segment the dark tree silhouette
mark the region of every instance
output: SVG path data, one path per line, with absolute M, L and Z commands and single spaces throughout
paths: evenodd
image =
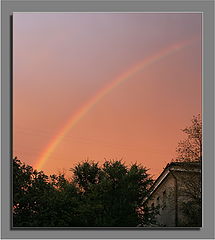
M 73 185 L 66 180 L 63 175 L 56 176 L 52 174 L 51 179 L 41 171 L 39 172 L 35 170 L 30 166 L 24 164 L 16 158 L 13 161 L 13 227 L 64 227 L 78 224 L 74 211 L 78 203 L 78 198 L 77 191 L 74 185 Z
M 181 176 L 181 181 L 183 182 L 183 186 L 180 190 L 180 196 L 186 199 L 186 201 L 182 202 L 181 206 L 179 206 L 180 209 L 186 217 L 187 219 L 186 226 L 195 227 L 201 227 L 202 223 L 202 193 L 201 188 L 202 190 L 201 176 L 201 172 L 191 172 L 187 175 L 183 176 Z
M 196 115 L 198 116 L 193 116 L 192 120 L 192 124 L 188 127 L 182 130 L 187 136 L 185 140 L 179 142 L 178 146 L 176 150 L 177 154 L 176 161 L 180 161 L 179 162 L 183 161 L 188 162 L 197 161 L 201 161 L 202 159 L 202 122 L 200 114 Z
M 144 213 L 141 209 L 144 196 L 148 193 L 148 189 L 152 182 L 152 180 L 144 167 L 134 164 L 129 168 L 121 161 L 105 161 L 102 167 L 98 168 L 98 163 L 93 163 L 85 162 L 76 166 L 73 170 L 74 176 L 74 180 L 78 185 L 82 191 L 81 200 L 82 203 L 79 210 L 80 214 L 84 215 L 84 226 L 115 227 L 124 227 L 129 226 L 134 227 L 142 223 Z
M 186 226 L 197 226 L 197 227 L 201 226 L 202 220 L 202 178 L 201 173 L 202 151 L 202 122 L 200 114 L 196 115 L 198 116 L 193 116 L 191 121 L 191 125 L 182 130 L 187 136 L 185 140 L 179 142 L 177 149 L 176 147 L 177 156 L 174 161 L 183 162 L 196 162 L 196 164 L 199 164 L 199 171 L 192 171 L 189 164 L 187 164 L 187 168 L 185 167 L 187 174 L 180 174 L 180 180 L 183 186 L 180 190 L 180 196 L 186 199 L 179 207 L 182 212 L 186 215 L 187 219 Z
M 135 227 L 138 225 L 145 225 L 153 220 L 152 213 L 145 213 L 142 205 L 143 199 L 146 195 L 152 183 L 152 179 L 147 172 L 147 169 L 134 163 L 129 169 L 122 161 L 106 161 L 100 168 L 98 163 L 86 161 L 75 166 L 72 170 L 73 175 L 71 180 L 66 179 L 63 174 L 47 176 L 42 171 L 38 172 L 30 166 L 24 164 L 16 158 L 13 161 L 13 227 L 129 227 Z

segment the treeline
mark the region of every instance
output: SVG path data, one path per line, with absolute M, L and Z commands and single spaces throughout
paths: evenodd
M 121 161 L 107 161 L 101 166 L 94 162 L 84 162 L 77 165 L 71 170 L 72 174 L 71 180 L 66 179 L 64 174 L 46 176 L 44 172 L 35 170 L 30 166 L 26 165 L 16 158 L 13 158 L 13 227 L 133 227 L 154 224 L 155 220 L 154 212 L 149 209 L 143 207 L 143 199 L 147 196 L 149 189 L 153 182 L 145 167 L 135 164 L 128 167 Z
M 158 212 L 157 209 L 150 209 L 143 205 L 143 200 L 149 194 L 149 189 L 153 182 L 145 167 L 135 164 L 128 167 L 121 161 L 107 161 L 101 166 L 94 162 L 84 162 L 77 165 L 71 170 L 72 177 L 69 181 L 63 174 L 47 176 L 44 172 L 35 170 L 30 166 L 26 165 L 16 158 L 13 158 L 13 226 L 16 227 L 125 227 L 150 226 L 156 223 L 155 216 Z M 200 114 L 192 118 L 191 125 L 182 130 L 186 134 L 186 138 L 180 141 L 176 150 L 177 154 L 176 161 L 183 162 L 194 162 L 202 160 L 202 122 Z M 189 191 L 185 193 L 190 196 L 191 201 L 183 203 L 183 212 L 188 215 L 191 219 L 201 219 L 201 179 L 199 179 L 198 184 L 190 179 L 183 182 L 187 184 Z

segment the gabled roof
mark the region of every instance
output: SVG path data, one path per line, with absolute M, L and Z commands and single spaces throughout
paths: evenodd
M 201 162 L 199 161 L 197 162 L 172 162 L 168 163 L 162 172 L 159 176 L 155 181 L 149 190 L 149 195 L 144 199 L 144 203 L 146 202 L 153 193 L 167 177 L 171 171 L 177 171 L 183 172 L 187 171 L 192 172 L 200 172 L 201 170 Z

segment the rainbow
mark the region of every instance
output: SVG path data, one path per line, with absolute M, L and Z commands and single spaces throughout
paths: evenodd
M 155 55 L 150 56 L 137 64 L 131 67 L 131 68 L 114 79 L 97 93 L 97 94 L 90 99 L 79 109 L 74 113 L 73 112 L 69 119 L 50 142 L 44 150 L 34 166 L 36 169 L 40 170 L 44 164 L 50 157 L 54 151 L 61 142 L 65 136 L 93 107 L 104 97 L 114 89 L 124 82 L 129 79 L 137 73 L 143 70 L 149 66 L 181 50 L 189 45 L 195 38 L 191 38 L 191 39 L 178 43 L 172 45 L 167 48 L 163 49 Z

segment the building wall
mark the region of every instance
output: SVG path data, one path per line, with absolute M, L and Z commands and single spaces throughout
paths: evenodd
M 159 213 L 156 217 L 157 226 L 175 227 L 177 222 L 177 226 L 190 226 L 190 221 L 192 221 L 183 211 L 183 203 L 188 202 L 193 199 L 188 195 L 192 195 L 200 192 L 201 184 L 201 177 L 200 172 L 189 173 L 187 172 L 174 171 L 173 173 L 177 180 L 177 196 L 176 193 L 176 183 L 175 179 L 171 173 L 168 174 L 165 179 L 161 182 L 156 190 L 155 190 L 147 201 L 147 206 L 150 207 L 154 206 L 155 207 L 159 206 Z M 177 221 L 176 218 L 176 206 L 177 208 Z M 176 195 L 177 197 L 177 206 L 176 203 Z
M 154 203 L 154 207 L 160 206 L 159 209 L 159 213 L 156 217 L 156 222 L 161 226 L 174 227 L 175 225 L 175 213 L 176 215 L 175 206 L 175 181 L 172 175 L 170 173 L 166 178 L 159 186 L 151 196 L 149 200 L 147 202 L 147 206 L 151 208 Z

